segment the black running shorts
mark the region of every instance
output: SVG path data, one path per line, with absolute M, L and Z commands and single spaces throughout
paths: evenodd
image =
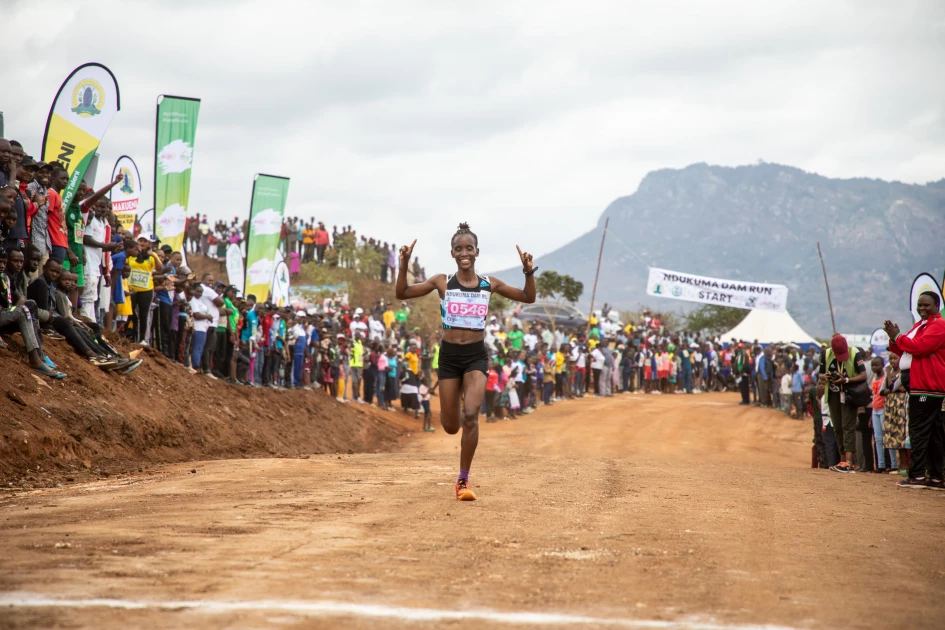
M 442 340 L 439 357 L 438 376 L 439 380 L 450 379 L 461 379 L 466 372 L 479 371 L 484 374 L 488 374 L 489 357 L 483 341 L 471 344 L 454 344 Z

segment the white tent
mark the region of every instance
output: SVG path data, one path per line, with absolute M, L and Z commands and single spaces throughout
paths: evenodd
M 729 343 L 737 340 L 758 341 L 763 344 L 776 343 L 817 344 L 816 340 L 801 328 L 787 311 L 779 312 L 754 309 L 749 311 L 746 317 L 731 330 L 721 336 L 721 341 Z

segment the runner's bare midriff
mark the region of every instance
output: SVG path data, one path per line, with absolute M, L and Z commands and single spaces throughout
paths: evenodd
M 454 329 L 447 329 L 443 331 L 443 340 L 449 343 L 460 345 L 467 345 L 482 342 L 485 338 L 485 330 L 472 330 Z

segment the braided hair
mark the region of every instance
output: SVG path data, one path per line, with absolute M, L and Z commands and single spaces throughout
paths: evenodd
M 468 223 L 464 222 L 461 222 L 458 227 L 457 231 L 456 231 L 451 239 L 451 246 L 456 238 L 463 235 L 470 235 L 473 239 L 477 248 L 478 246 L 478 239 L 475 233 L 472 232 Z

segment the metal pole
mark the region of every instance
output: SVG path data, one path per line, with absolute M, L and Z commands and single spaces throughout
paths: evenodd
M 593 309 L 596 296 L 596 291 L 604 246 L 604 245 L 609 224 L 609 217 L 605 220 L 605 224 L 602 236 L 594 282 L 593 286 L 590 306 L 590 310 L 588 316 L 588 334 L 590 329 L 590 319 L 593 315 L 594 309 Z
M 826 270 L 824 260 L 821 249 L 820 243 L 818 240 L 817 246 L 824 277 L 826 290 L 832 325 L 834 335 L 836 335 L 837 331 L 830 293 Z

